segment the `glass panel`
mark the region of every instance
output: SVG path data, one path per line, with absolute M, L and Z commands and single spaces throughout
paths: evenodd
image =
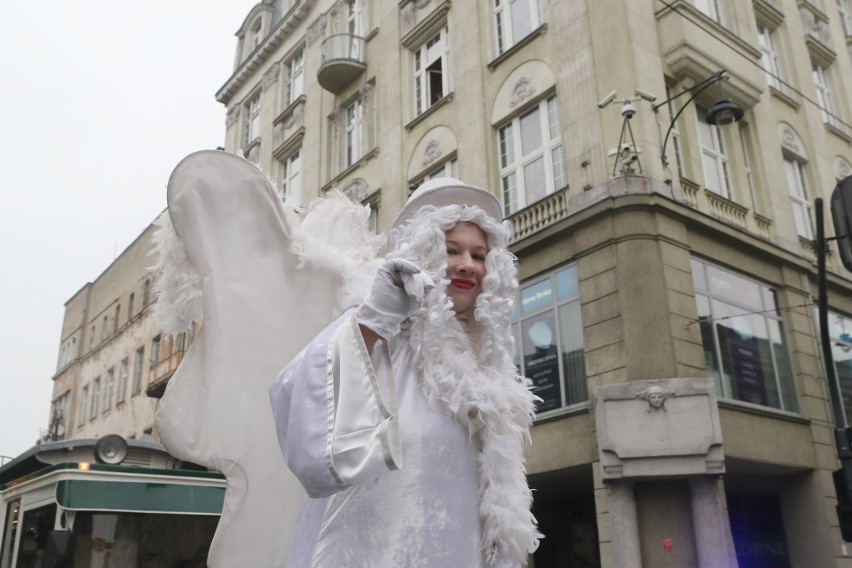
M 216 515 L 202 516 L 150 514 L 114 514 L 78 512 L 73 529 L 73 567 L 78 568 L 114 568 L 130 566 L 157 566 L 205 566 L 207 548 L 212 539 L 218 520 Z
M 32 568 L 41 567 L 49 541 L 49 536 L 54 527 L 57 507 L 54 503 L 40 508 L 29 510 L 24 513 L 21 536 L 16 567 L 21 568 Z
M 706 369 L 707 375 L 713 377 L 717 392 L 717 396 L 721 397 L 728 396 L 729 388 L 729 384 L 723 385 L 721 375 L 718 368 L 716 352 L 716 343 L 712 323 L 709 321 L 712 317 L 709 298 L 700 294 L 696 294 L 696 302 L 703 347 L 704 351 Z
M 549 278 L 538 283 L 525 287 L 521 291 L 521 308 L 524 315 L 540 310 L 551 305 L 553 300 L 551 282 Z
M 520 118 L 521 142 L 521 154 L 525 156 L 542 147 L 542 139 L 540 111 L 536 108 Z
M 547 99 L 548 120 L 550 140 L 556 140 L 559 136 L 558 115 L 555 96 Z
M 566 397 L 566 404 L 570 405 L 586 401 L 588 397 L 585 368 L 583 333 L 579 300 L 563 305 L 559 308 L 559 317 L 563 374 Z
M 3 568 L 10 568 L 11 566 L 13 548 L 19 522 L 20 498 L 9 502 L 8 506 L 6 507 L 5 526 L 2 531 L 2 548 L 0 548 L 0 565 Z
M 845 411 L 847 419 L 852 416 L 852 346 L 838 343 L 832 342 L 832 351 L 838 382 L 839 383 Z
M 561 149 L 561 145 L 551 150 L 551 155 L 553 174 L 553 184 L 554 190 L 563 188 L 565 184 Z
M 794 384 L 794 376 L 791 363 L 789 356 L 789 350 L 784 339 L 782 324 L 778 320 L 767 319 L 772 350 L 775 358 L 776 368 L 781 391 L 781 396 L 783 404 L 783 409 L 797 413 L 798 409 Z
M 575 298 L 579 296 L 577 266 L 572 266 L 568 268 L 557 272 L 556 277 L 557 299 L 559 301 Z
M 524 176 L 524 191 L 526 200 L 525 203 L 530 204 L 545 197 L 547 193 L 547 188 L 545 176 L 545 169 L 544 158 L 543 156 L 536 159 L 532 162 L 524 166 L 523 170 Z
M 510 4 L 512 26 L 513 42 L 516 43 L 522 39 L 532 31 L 532 21 L 530 11 L 530 0 L 512 0 Z
M 504 168 L 509 166 L 515 162 L 512 124 L 510 124 L 500 129 L 500 140 L 501 162 L 501 167 Z
M 523 341 L 523 354 L 525 374 L 533 382 L 533 393 L 542 399 L 535 411 L 539 413 L 560 408 L 562 404 L 562 398 L 556 342 L 556 332 L 553 310 L 532 317 L 522 323 Z
M 715 193 L 724 195 L 722 182 L 716 157 L 705 152 L 702 152 L 702 164 L 705 177 L 705 184 L 706 188 Z
M 746 279 L 727 271 L 722 270 L 713 266 L 707 266 L 711 295 L 715 298 L 726 299 L 749 308 L 754 311 L 762 310 L 760 285 L 753 281 Z M 719 317 L 718 313 L 715 317 Z
M 723 372 L 731 384 L 733 398 L 755 404 L 780 408 L 779 394 L 775 381 L 768 335 L 764 318 L 728 304 L 712 300 L 713 316 L 717 319 L 715 326 L 719 338 Z
M 516 179 L 516 174 L 512 173 L 502 178 L 503 186 L 503 194 L 504 206 L 506 210 L 506 214 L 510 214 L 516 211 L 519 206 L 518 201 Z
M 694 285 L 696 291 L 706 291 L 706 283 L 704 264 L 701 262 L 693 258 L 690 262 Z

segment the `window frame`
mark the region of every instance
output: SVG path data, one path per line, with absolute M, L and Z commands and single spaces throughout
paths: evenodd
M 302 201 L 301 191 L 302 185 L 301 181 L 302 171 L 301 159 L 302 147 L 300 146 L 285 157 L 278 160 L 279 176 L 278 192 L 282 199 L 286 198 L 292 207 L 297 208 L 301 205 Z
M 143 371 L 144 367 L 145 352 L 145 346 L 137 348 L 134 361 L 132 388 L 131 396 L 137 395 L 141 392 Z
M 288 75 L 287 80 L 287 105 L 293 104 L 299 97 L 305 94 L 305 47 L 300 47 L 287 62 Z
M 129 372 L 129 358 L 125 357 L 120 363 L 119 368 L 119 375 L 116 394 L 116 405 L 123 403 L 125 401 Z
M 261 92 L 259 91 L 250 96 L 244 104 L 245 122 L 243 140 L 243 147 L 246 148 L 260 137 L 261 125 Z
M 511 329 L 515 341 L 516 361 L 519 374 L 526 376 L 527 368 L 522 334 L 525 323 L 550 313 L 552 317 L 555 329 L 551 330 L 553 343 L 556 347 L 558 382 L 560 393 L 559 405 L 552 409 L 540 412 L 536 411 L 536 420 L 561 414 L 573 408 L 586 406 L 590 402 L 588 387 L 588 374 L 585 367 L 585 341 L 581 310 L 580 297 L 579 269 L 577 263 L 569 263 L 555 268 L 542 275 L 524 281 L 518 288 L 515 298 L 515 312 L 512 318 Z M 573 325 L 573 331 L 582 341 L 583 377 L 566 377 L 563 348 L 567 338 L 563 338 L 563 326 Z M 533 289 L 549 281 L 548 292 L 550 296 L 549 302 L 538 307 L 534 307 L 525 313 L 523 306 L 524 291 Z M 573 273 L 575 279 L 576 293 L 560 299 L 559 294 L 558 276 L 562 274 L 569 275 Z M 571 402 L 568 393 L 570 386 L 583 390 L 585 398 Z M 575 308 L 577 315 L 562 321 L 562 314 L 569 305 Z M 534 377 L 529 378 L 534 381 Z
M 496 128 L 499 169 L 504 215 L 510 216 L 560 190 L 567 185 L 560 127 L 558 116 L 558 100 L 555 93 L 541 98 Z M 544 184 L 544 194 L 534 199 L 530 198 L 524 173 L 540 158 L 543 159 L 542 169 Z M 541 138 L 539 145 L 524 153 L 523 120 L 538 112 L 538 131 Z M 510 199 L 511 190 L 507 184 L 510 176 L 514 176 L 514 200 Z M 557 164 L 554 159 L 554 155 L 558 157 L 559 176 L 555 176 Z
M 493 7 L 494 40 L 496 52 L 498 56 L 510 50 L 544 24 L 545 20 L 543 8 L 541 0 L 495 0 Z M 529 22 L 529 29 L 520 37 L 515 38 L 515 31 L 514 27 L 515 17 L 512 12 L 512 6 L 521 4 L 528 6 Z
M 363 104 L 360 98 L 356 98 L 353 102 L 345 107 L 343 111 L 343 169 L 349 168 L 363 157 L 363 132 L 364 113 Z
M 725 138 L 719 126 L 710 124 L 706 121 L 707 109 L 701 106 L 697 106 L 696 119 L 696 130 L 698 145 L 700 150 L 702 171 L 704 178 L 704 185 L 706 189 L 729 200 L 734 201 L 731 175 L 730 158 L 727 153 Z M 723 183 L 725 187 L 715 188 L 710 186 L 708 173 L 705 158 L 713 161 L 716 179 Z M 702 134 L 702 130 L 710 135 L 711 146 L 704 145 L 706 136 Z
M 793 214 L 794 225 L 797 235 L 806 240 L 813 240 L 815 232 L 806 176 L 804 170 L 804 162 L 786 155 L 783 157 L 785 178 L 789 197 L 791 202 L 791 207 Z M 796 212 L 797 208 L 807 222 L 801 231 L 797 220 Z M 791 180 L 791 172 L 795 178 Z M 791 188 L 791 181 L 794 182 Z
M 761 62 L 763 65 L 768 85 L 776 89 L 781 92 L 784 92 L 784 88 L 781 58 L 775 35 L 776 28 L 772 28 L 765 23 L 758 21 L 757 24 L 758 44 L 758 48 L 761 54 Z
M 421 115 L 448 95 L 451 91 L 449 72 L 449 40 L 448 27 L 445 23 L 437 32 L 433 34 L 417 48 L 412 52 L 412 67 L 414 83 L 414 99 L 415 117 Z M 441 86 L 440 95 L 432 101 L 434 73 L 431 68 L 437 63 L 439 64 Z M 430 49 L 437 44 L 437 49 Z
M 842 124 L 839 118 L 839 114 L 833 91 L 833 83 L 830 67 L 816 61 L 812 61 L 812 78 L 816 92 L 822 118 L 824 123 L 836 128 L 841 128 Z
M 89 415 L 89 420 L 92 421 L 96 419 L 99 415 L 100 381 L 100 375 L 92 381 L 91 400 Z
M 105 376 L 104 389 L 102 400 L 101 409 L 102 414 L 112 408 L 112 397 L 115 384 L 115 368 L 111 367 L 107 372 Z
M 89 399 L 89 385 L 82 385 L 79 401 L 78 399 L 77 416 L 76 424 L 78 428 L 84 425 L 86 421 L 86 415 L 88 411 Z

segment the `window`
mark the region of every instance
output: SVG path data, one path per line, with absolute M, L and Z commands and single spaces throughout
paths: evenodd
M 837 116 L 837 110 L 834 101 L 830 84 L 830 78 L 828 69 L 817 63 L 813 63 L 812 66 L 814 83 L 817 93 L 817 99 L 820 106 L 823 122 L 835 127 L 840 127 L 841 124 Z
M 694 0 L 695 7 L 701 12 L 717 23 L 722 23 L 721 13 L 720 9 L 719 0 Z
M 359 37 L 363 35 L 362 27 L 363 5 L 363 0 L 346 0 L 347 10 L 347 29 L 348 33 Z M 351 42 L 355 44 L 360 42 Z
M 260 112 L 261 108 L 260 101 L 260 93 L 256 93 L 244 106 L 246 119 L 245 126 L 243 146 L 248 147 L 254 140 L 260 136 Z
M 92 349 L 96 346 L 97 342 L 96 337 L 96 326 L 93 324 L 91 328 L 90 343 L 90 349 Z
M 444 177 L 450 177 L 458 179 L 458 162 L 456 158 L 453 158 L 442 163 L 441 165 L 427 173 L 426 175 L 410 184 L 409 188 L 411 194 L 418 187 L 427 181 L 435 178 Z
M 847 421 L 852 415 L 852 319 L 829 311 L 828 316 L 828 323 L 831 346 L 837 378 L 840 388 Z M 818 319 L 818 315 L 815 310 L 814 317 Z
M 104 341 L 108 336 L 108 316 L 104 316 L 102 324 L 101 341 Z
M 98 415 L 98 407 L 100 391 L 100 377 L 95 378 L 92 384 L 91 400 L 90 411 L 90 420 L 94 420 Z
M 300 159 L 301 147 L 292 154 L 279 162 L 280 168 L 280 193 L 282 198 L 286 197 L 292 207 L 298 208 L 301 203 L 301 157 Z
M 304 93 L 304 49 L 300 49 L 289 62 L 288 95 L 287 99 L 288 105 L 292 103 Z
M 849 0 L 837 0 L 838 11 L 843 31 L 846 36 L 852 36 L 852 11 L 850 13 Z
M 783 322 L 774 290 L 758 282 L 693 257 L 691 262 L 697 307 L 708 375 L 713 377 L 720 397 L 796 412 L 797 406 L 788 346 L 785 339 Z
M 135 294 L 131 293 L 129 297 L 128 310 L 128 321 L 132 320 L 133 314 Z
M 144 346 L 137 349 L 135 356 L 133 375 L 132 394 L 135 395 L 141 391 L 142 375 L 144 360 Z
M 701 148 L 702 162 L 706 188 L 711 191 L 728 199 L 732 199 L 731 186 L 729 168 L 729 163 L 721 131 L 717 125 L 708 124 L 706 120 L 707 110 L 698 106 L 698 137 Z
M 499 129 L 500 171 L 505 212 L 509 215 L 541 199 L 565 185 L 560 135 L 557 112 L 556 97 L 552 96 L 540 102 L 533 108 Z
M 501 54 L 523 39 L 543 23 L 541 0 L 494 0 L 497 47 L 498 53 Z
M 129 362 L 128 358 L 125 358 L 120 362 L 119 375 L 116 396 L 116 404 L 122 403 L 125 399 L 127 387 Z
M 104 412 L 109 410 L 112 405 L 112 398 L 114 386 L 115 375 L 114 368 L 110 368 L 107 372 L 105 380 L 103 397 L 102 410 Z
M 250 39 L 250 51 L 252 51 L 256 48 L 261 44 L 263 37 L 262 28 L 263 20 L 260 16 L 256 21 L 252 29 Z
M 361 156 L 362 122 L 363 116 L 363 109 L 359 98 L 345 109 L 345 154 L 344 169 L 349 167 L 359 160 Z
M 66 422 L 66 415 L 70 391 L 66 391 L 53 400 L 51 419 L 49 427 L 49 432 L 51 439 L 56 440 L 62 439 L 66 432 L 65 424 Z
M 151 293 L 150 287 L 151 289 L 150 279 L 146 279 L 143 283 L 143 297 L 142 301 L 143 305 L 143 308 L 149 304 L 151 300 Z
M 740 143 L 742 150 L 742 154 L 744 170 L 754 212 L 760 214 L 761 208 L 757 198 L 756 188 L 752 166 L 750 139 L 750 130 L 748 124 L 742 121 L 738 125 L 739 129 Z
M 570 266 L 551 273 L 544 278 L 522 285 L 516 305 L 516 313 L 513 329 L 516 345 L 516 363 L 521 373 L 532 381 L 534 393 L 542 399 L 537 408 L 538 415 L 588 401 L 585 366 L 583 332 L 580 307 L 577 266 Z
M 150 359 L 149 363 L 151 368 L 155 367 L 160 362 L 160 358 L 161 336 L 157 335 L 152 339 L 151 346 Z
M 89 387 L 90 386 L 86 385 L 82 387 L 80 398 L 78 402 L 77 415 L 77 427 L 82 426 L 85 422 L 86 411 L 88 406 Z
M 812 240 L 814 235 L 810 210 L 810 202 L 802 164 L 795 160 L 784 157 L 784 168 L 788 191 L 790 197 L 795 227 L 798 235 L 803 238 L 808 240 Z
M 774 31 L 762 24 L 758 23 L 757 27 L 758 35 L 758 43 L 761 54 L 761 64 L 765 72 L 768 85 L 775 88 L 780 91 L 784 91 L 780 80 L 781 74 L 781 68 L 779 62 L 779 58 L 774 37 Z
M 415 106 L 416 114 L 419 115 L 443 98 L 449 91 L 449 74 L 447 69 L 448 53 L 447 28 L 445 27 L 414 52 Z

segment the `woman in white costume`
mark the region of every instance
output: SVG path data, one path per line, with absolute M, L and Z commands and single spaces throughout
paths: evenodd
M 389 232 L 387 257 L 362 305 L 347 312 L 315 338 L 283 371 L 270 390 L 279 441 L 286 461 L 310 497 L 300 512 L 287 562 L 288 568 L 450 568 L 523 567 L 541 538 L 530 510 L 531 494 L 526 480 L 523 456 L 536 399 L 514 366 L 511 321 L 517 281 L 514 258 L 507 250 L 509 231 L 501 222 L 501 206 L 492 194 L 449 177 L 428 181 L 414 193 Z

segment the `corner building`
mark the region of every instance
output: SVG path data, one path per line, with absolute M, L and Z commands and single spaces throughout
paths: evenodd
M 542 398 L 528 454 L 529 481 L 535 489 L 535 512 L 546 538 L 530 564 L 542 567 L 852 567 L 852 547 L 841 539 L 832 474 L 838 467 L 815 309 L 814 198 L 828 199 L 837 181 L 852 174 L 852 14 L 849 0 L 493 0 L 486 2 L 343 0 L 274 1 L 257 3 L 240 27 L 234 72 L 215 96 L 227 107 L 225 148 L 258 164 L 295 206 L 335 188 L 372 208 L 376 231 L 386 230 L 414 187 L 432 176 L 451 175 L 496 192 L 516 233 L 511 250 L 519 257 L 521 282 L 516 315 L 517 361 Z M 828 259 L 832 341 L 843 391 L 852 397 L 852 282 L 833 245 Z M 721 96 L 745 112 L 740 120 L 723 128 L 715 119 L 715 103 Z M 710 79 L 722 69 L 727 80 Z

